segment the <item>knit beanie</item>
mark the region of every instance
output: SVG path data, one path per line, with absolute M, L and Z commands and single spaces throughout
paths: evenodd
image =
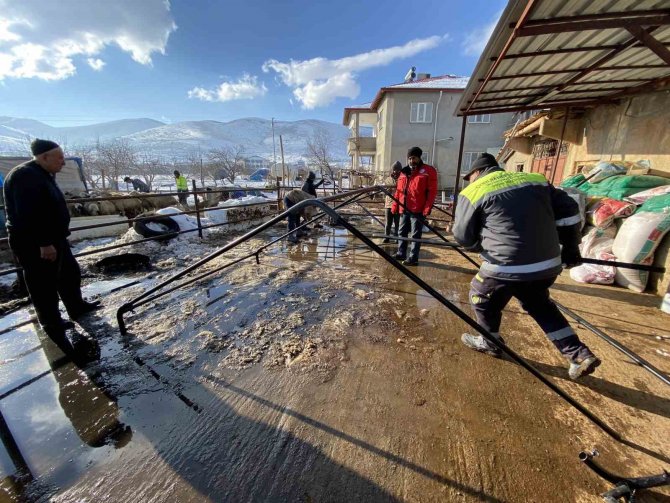
M 415 146 L 409 149 L 407 155 L 408 158 L 414 156 L 420 158 L 421 158 L 423 152 L 422 152 L 421 148 Z
M 54 142 L 49 140 L 36 139 L 31 142 L 30 148 L 32 153 L 35 157 L 54 149 L 59 148 L 58 144 Z
M 470 175 L 476 171 L 477 171 L 493 167 L 500 167 L 493 155 L 488 153 L 482 153 L 473 163 L 469 171 L 463 175 L 464 180 L 469 180 Z

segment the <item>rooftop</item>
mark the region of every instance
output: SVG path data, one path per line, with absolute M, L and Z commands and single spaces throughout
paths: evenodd
M 381 88 L 377 93 L 372 102 L 364 105 L 349 107 L 344 108 L 343 124 L 348 125 L 350 118 L 351 112 L 376 112 L 378 106 L 387 92 L 430 92 L 443 91 L 460 92 L 465 89 L 469 81 L 469 77 L 459 76 L 449 74 L 403 83 L 395 84 Z
M 510 0 L 490 38 L 480 58 L 458 106 L 458 115 L 519 111 L 572 106 L 588 107 L 644 92 L 667 88 L 670 84 L 670 9 L 666 0 L 619 0 L 608 2 L 556 2 L 548 0 Z

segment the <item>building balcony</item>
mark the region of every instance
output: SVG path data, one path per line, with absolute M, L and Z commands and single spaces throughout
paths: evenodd
M 348 155 L 353 156 L 356 152 L 362 156 L 368 156 L 376 154 L 376 145 L 377 137 L 353 137 L 348 139 L 347 149 Z

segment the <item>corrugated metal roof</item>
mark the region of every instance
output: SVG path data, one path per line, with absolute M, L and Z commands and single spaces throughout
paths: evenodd
M 670 4 L 670 0 L 571 0 L 559 2 L 551 0 L 510 0 L 482 54 L 457 108 L 459 115 L 485 112 L 503 112 L 561 106 L 572 103 L 585 105 L 598 100 L 614 99 L 657 86 L 670 86 L 670 53 L 665 57 L 661 57 L 649 47 L 638 40 L 626 26 L 639 26 L 670 51 Z

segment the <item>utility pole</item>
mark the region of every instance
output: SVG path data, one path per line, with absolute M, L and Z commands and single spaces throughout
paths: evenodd
M 271 122 L 272 128 L 273 148 L 273 156 L 274 168 L 276 171 L 276 166 L 277 162 L 276 155 L 275 136 L 274 123 L 274 117 L 272 117 Z
M 282 163 L 282 179 L 285 179 L 285 171 L 284 166 L 285 168 L 284 157 L 284 153 L 282 136 L 281 135 L 279 136 L 280 142 L 281 157 Z M 284 185 L 286 185 L 286 181 L 284 181 Z
M 203 166 L 203 160 L 202 158 L 201 147 L 199 143 L 199 151 L 200 169 L 201 187 L 203 187 L 204 189 L 205 183 L 204 185 Z

